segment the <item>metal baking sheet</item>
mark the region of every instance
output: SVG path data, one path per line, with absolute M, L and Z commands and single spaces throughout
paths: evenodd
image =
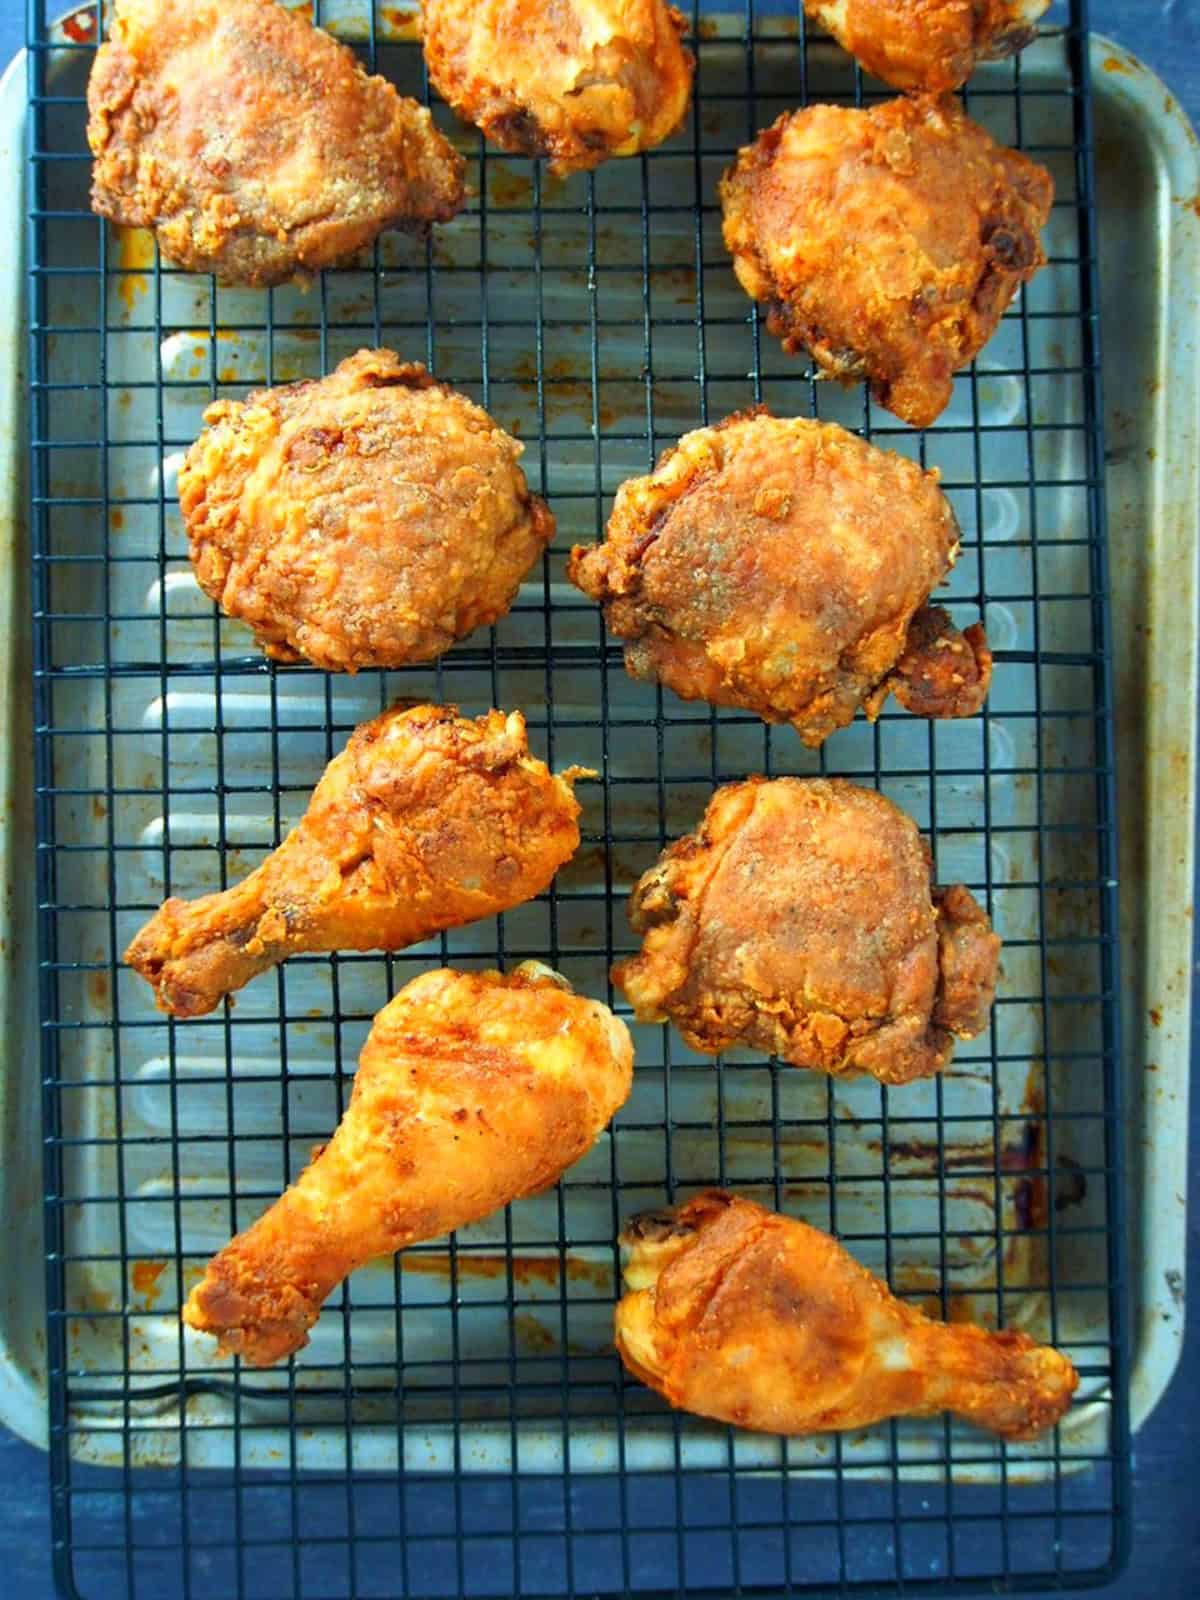
M 1113 1329 L 1109 1317 L 1112 1106 L 1103 1104 L 1105 908 L 1114 875 L 1100 872 L 1097 801 L 1094 479 L 1086 459 L 1089 359 L 1079 297 L 1078 127 L 1068 125 L 1068 41 L 1054 37 L 976 80 L 972 114 L 1045 153 L 1068 200 L 1052 222 L 1054 261 L 1007 320 L 924 450 L 941 467 L 969 537 L 948 598 L 966 620 L 986 593 L 986 621 L 1003 661 L 986 721 L 933 728 L 899 717 L 846 730 L 825 748 L 826 769 L 875 781 L 935 832 L 940 877 L 974 883 L 1008 941 L 998 1022 L 943 1081 L 885 1094 L 869 1083 L 836 1087 L 735 1054 L 715 1071 L 661 1030 L 638 1030 L 638 1089 L 610 1135 L 552 1196 L 356 1276 L 345 1302 L 331 1306 L 294 1371 L 240 1379 L 179 1328 L 175 1308 L 210 1250 L 258 1210 L 330 1126 L 372 1012 L 414 969 L 408 958 L 302 962 L 244 992 L 231 1021 L 170 1026 L 115 960 L 127 937 L 164 891 L 197 893 L 247 869 L 298 813 L 328 754 L 392 692 L 525 707 L 541 752 L 604 768 L 607 783 L 583 790 L 589 838 L 549 901 L 504 918 L 503 955 L 551 954 L 581 988 L 605 994 L 608 945 L 628 947 L 620 896 L 660 843 L 696 820 L 716 776 L 819 769 L 788 733 L 670 701 L 628 681 L 611 653 L 599 671 L 597 615 L 560 581 L 563 549 L 596 533 L 614 486 L 687 427 L 756 398 L 864 426 L 891 448 L 921 448 L 894 420 L 808 377 L 760 334 L 726 267 L 711 205 L 696 230 L 690 195 L 709 201 L 725 152 L 795 98 L 794 27 L 761 19 L 751 104 L 740 45 L 714 24 L 702 44 L 697 122 L 677 151 L 560 186 L 492 153 L 477 171 L 481 205 L 424 250 L 389 238 L 375 272 L 331 274 L 319 291 L 248 295 L 158 270 L 148 239 L 62 218 L 43 223 L 62 282 L 46 284 L 57 325 L 46 377 L 78 387 L 49 398 L 48 582 L 54 811 L 62 1251 L 50 1271 L 68 1402 L 55 1418 L 60 1449 L 102 1463 L 320 1467 L 542 1473 L 727 1468 L 1010 1482 L 1109 1457 Z M 376 337 L 434 363 L 529 440 L 526 468 L 559 513 L 560 535 L 548 567 L 489 645 L 472 640 L 434 671 L 352 682 L 262 669 L 237 625 L 215 621 L 184 561 L 171 475 L 211 393 L 316 373 Z M 1057 1338 L 1084 1368 L 1084 1397 L 1055 1443 L 1007 1454 L 981 1436 L 930 1424 L 843 1441 L 763 1440 L 672 1418 L 621 1378 L 607 1346 L 618 1216 L 661 1198 L 668 1183 L 741 1182 L 838 1232 L 902 1291 Z M 1145 307 L 1180 336 L 1132 347 L 1127 317 L 1108 318 L 1116 629 L 1122 771 L 1146 774 L 1147 796 L 1126 786 L 1124 816 L 1178 815 L 1191 798 L 1194 658 L 1145 625 L 1157 604 L 1194 631 L 1194 486 L 1161 405 L 1142 406 L 1127 428 L 1111 387 L 1158 382 L 1195 403 L 1195 369 L 1178 355 L 1195 313 L 1177 293 Z M 1148 851 L 1121 869 L 1134 1001 L 1124 1057 L 1125 1087 L 1146 1137 L 1172 1120 L 1141 1086 L 1148 1060 L 1165 1097 L 1185 1087 L 1187 971 L 1163 989 L 1185 863 Z M 1099 175 L 1135 171 L 1147 214 L 1186 170 L 1187 147 L 1134 62 L 1096 43 Z M 1160 1216 L 1182 1152 L 1162 1142 L 1162 1160 L 1134 1162 L 1138 1207 L 1163 1283 L 1143 1282 L 1132 1392 L 1146 1406 L 1171 1370 L 1171 1332 L 1157 1312 L 1174 1266 Z M 45 1384 L 32 1294 L 4 1306 L 8 1414 L 32 1433 Z M 1131 267 L 1129 293 L 1162 283 L 1162 261 L 1195 296 L 1195 233 L 1182 207 L 1165 231 L 1129 230 L 1160 271 Z M 30 1108 L 10 1057 L 3 1101 L 11 1186 L 33 1172 Z M 83 214 L 86 168 L 68 159 L 48 166 L 47 210 Z M 485 924 L 410 958 L 495 959 L 497 930 Z M 78 96 L 87 56 L 62 50 L 48 62 L 55 95 Z M 1174 724 L 1132 712 L 1170 660 Z M 80 149 L 81 112 L 65 103 L 42 127 L 63 154 Z M 810 50 L 810 97 L 847 86 L 838 56 Z M 411 45 L 388 52 L 384 11 L 378 41 L 392 78 L 418 88 Z M 480 316 L 480 240 L 486 240 L 489 294 Z

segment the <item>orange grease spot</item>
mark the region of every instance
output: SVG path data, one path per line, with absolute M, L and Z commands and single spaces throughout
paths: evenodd
M 380 13 L 383 21 L 386 34 L 389 38 L 400 39 L 420 38 L 420 11 L 397 7 L 383 6 Z
M 97 21 L 95 9 L 84 8 L 65 18 L 62 24 L 63 31 L 72 42 L 83 44 L 92 42 L 96 34 Z
M 149 289 L 149 280 L 144 274 L 145 269 L 152 268 L 155 260 L 155 247 L 153 234 L 146 228 L 116 228 L 118 243 L 118 265 L 124 274 L 118 281 L 118 293 L 127 310 L 132 312 L 138 298 Z
M 132 1286 L 135 1292 L 145 1297 L 148 1306 L 154 1304 L 161 1293 L 160 1280 L 167 1267 L 167 1261 L 146 1260 L 133 1262 L 130 1273 Z

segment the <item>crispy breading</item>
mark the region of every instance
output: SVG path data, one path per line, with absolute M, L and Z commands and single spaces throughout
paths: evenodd
M 970 77 L 979 62 L 1012 56 L 1036 38 L 1036 21 L 1048 8 L 1049 0 L 804 0 L 805 11 L 859 61 L 865 70 L 898 90 L 941 92 L 956 89 Z
M 585 1154 L 631 1091 L 633 1051 L 627 1028 L 603 1004 L 575 995 L 557 974 L 530 962 L 515 973 L 434 971 L 416 978 L 378 1014 L 359 1058 L 350 1105 L 332 1137 L 274 1206 L 212 1259 L 181 1313 L 191 1328 L 217 1336 L 220 1350 L 260 1367 L 277 1361 L 305 1345 L 323 1302 L 344 1277 L 365 1262 L 483 1218 L 513 1200 L 541 1192 Z
M 896 99 L 862 109 L 820 104 L 781 117 L 740 153 L 720 183 L 725 243 L 745 292 L 768 307 L 767 323 L 789 352 L 808 350 L 822 374 L 849 381 L 865 377 L 878 402 L 915 427 L 932 425 L 951 399 L 954 373 L 972 360 L 987 342 L 1018 289 L 1046 263 L 1039 232 L 1050 216 L 1054 183 L 1046 170 L 1022 154 L 999 145 L 950 98 Z
M 88 88 L 88 139 L 94 158 L 92 209 L 116 223 L 154 228 L 165 260 L 190 271 L 212 272 L 225 283 L 264 287 L 350 259 L 387 227 L 425 230 L 433 221 L 446 222 L 464 206 L 463 161 L 433 124 L 428 110 L 403 97 L 382 77 L 368 76 L 350 50 L 273 0 L 117 0 L 109 40 L 97 51 Z
M 547 6 L 528 0 L 423 0 L 423 26 L 426 58 L 432 83 L 457 111 L 503 150 L 548 158 L 556 174 L 593 168 L 611 156 L 627 156 L 662 143 L 682 122 L 689 104 L 694 62 L 680 40 L 686 24 L 679 11 L 659 0 L 554 0 Z
M 789 722 L 811 747 L 851 721 L 860 704 L 875 718 L 892 688 L 907 707 L 925 716 L 965 716 L 979 709 L 988 691 L 991 659 L 978 624 L 959 635 L 942 609 L 925 606 L 931 590 L 945 578 L 959 551 L 959 527 L 934 473 L 832 425 L 800 418 L 778 419 L 759 408 L 685 435 L 648 476 L 627 480 L 618 491 L 604 544 L 573 550 L 567 576 L 604 607 L 608 629 L 625 642 L 625 664 L 632 677 L 661 681 L 682 697 L 745 708 L 772 722 Z
M 947 1410 L 1012 1442 L 1032 1439 L 1062 1419 L 1079 1381 L 1070 1359 L 1019 1330 L 992 1332 L 971 1324 L 938 1322 L 891 1294 L 886 1284 L 856 1262 L 836 1241 L 816 1228 L 721 1191 L 707 1191 L 682 1206 L 634 1218 L 623 1234 L 627 1291 L 615 1309 L 616 1344 L 626 1367 L 676 1407 L 745 1428 L 790 1435 L 863 1428 L 891 1417 L 930 1416 Z
M 834 1076 L 867 1073 L 891 1085 L 934 1074 L 949 1064 L 955 1037 L 972 1037 L 986 1027 L 995 987 L 1000 942 L 967 889 L 931 887 L 929 852 L 914 823 L 881 794 L 838 779 L 752 778 L 717 790 L 697 831 L 672 844 L 636 885 L 630 901 L 630 921 L 643 940 L 641 952 L 613 968 L 613 981 L 624 991 L 640 1021 L 671 1020 L 691 1047 L 712 1054 L 740 1042 Z
M 579 805 L 570 789 L 575 770 L 556 776 L 528 751 L 522 714 L 492 711 L 474 720 L 460 718 L 452 706 L 397 707 L 358 727 L 322 776 L 301 823 L 242 883 L 192 902 L 169 898 L 130 944 L 124 959 L 152 985 L 160 1009 L 184 1018 L 205 1014 L 257 975 L 298 953 L 337 950 L 398 950 L 440 931 L 498 913 L 538 895 L 579 845 Z
M 219 400 L 205 412 L 206 428 L 190 450 L 179 476 L 180 503 L 197 581 L 228 615 L 250 624 L 265 651 L 279 661 L 309 661 L 332 672 L 395 667 L 434 658 L 476 629 L 506 614 L 523 579 L 554 535 L 555 521 L 544 501 L 530 492 L 519 463 L 523 447 L 467 397 L 433 379 L 419 363 L 403 363 L 389 350 L 362 350 L 322 379 L 253 393 L 244 401 Z

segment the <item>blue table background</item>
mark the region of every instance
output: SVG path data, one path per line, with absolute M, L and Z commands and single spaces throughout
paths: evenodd
M 1195 1503 L 1200 1490 L 1200 1319 L 1191 1318 L 1181 1363 L 1166 1396 L 1134 1442 L 1134 1552 L 1128 1571 L 1104 1592 L 1112 1600 L 1189 1600 L 1200 1592 L 1200 1516 Z M 55 1591 L 50 1573 L 48 1492 L 45 1455 L 0 1429 L 0 1595 L 29 1600 L 52 1600 Z M 1091 25 L 1141 57 L 1162 77 L 1196 124 L 1200 127 L 1200 0 L 1091 0 Z M 1190 1115 L 1190 1149 L 1188 1282 L 1200 1282 L 1200 1093 L 1193 1093 Z M 0 64 L 6 64 L 24 41 L 25 0 L 0 0 Z M 107 1600 L 94 1593 L 87 1600 Z

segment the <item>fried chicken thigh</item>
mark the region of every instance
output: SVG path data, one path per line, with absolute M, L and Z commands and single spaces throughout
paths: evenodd
M 1019 52 L 1036 37 L 1036 21 L 1048 8 L 1049 0 L 804 0 L 806 13 L 858 60 L 866 71 L 899 90 L 943 92 L 956 89 L 970 77 L 979 61 L 1003 58 Z
M 323 379 L 252 393 L 245 402 L 220 400 L 205 411 L 206 429 L 190 450 L 179 476 L 179 498 L 197 581 L 226 614 L 249 624 L 264 650 L 278 661 L 306 661 L 330 671 L 388 668 L 433 659 L 479 626 L 489 625 L 507 612 L 522 581 L 554 534 L 555 520 L 542 500 L 531 493 L 518 463 L 523 447 L 469 399 L 431 377 L 419 363 L 402 363 L 390 350 L 362 350 Z
M 528 0 L 423 0 L 425 56 L 432 83 L 461 116 L 477 125 L 494 144 L 518 154 L 548 157 L 556 174 L 594 168 L 611 156 L 627 156 L 660 144 L 678 128 L 688 108 L 694 63 L 680 42 L 685 19 L 663 0 L 551 0 L 547 6 Z
M 924 604 L 957 558 L 960 530 L 935 474 L 828 423 L 773 417 L 759 409 L 685 435 L 648 476 L 626 481 L 618 491 L 604 544 L 573 550 L 567 576 L 604 607 L 608 629 L 626 642 L 625 665 L 632 677 L 661 681 L 682 697 L 749 709 L 771 722 L 790 722 L 806 745 L 818 746 L 862 705 L 875 718 L 889 691 L 926 716 L 963 716 L 976 712 L 987 694 L 992 661 L 981 625 L 958 634 L 943 611 Z
M 97 51 L 88 88 L 88 139 L 94 158 L 92 209 L 116 223 L 154 228 L 164 259 L 189 271 L 213 272 L 224 283 L 263 287 L 348 260 L 388 227 L 417 229 L 454 217 L 464 204 L 463 162 L 416 101 L 401 98 L 384 78 L 368 76 L 350 50 L 273 0 L 116 0 L 110 40 Z
M 821 374 L 847 380 L 866 378 L 877 401 L 914 426 L 932 425 L 951 399 L 954 375 L 985 345 L 1017 290 L 1046 263 L 1039 235 L 1050 214 L 1054 185 L 1049 173 L 1020 153 L 1000 146 L 949 98 L 923 97 L 857 109 L 821 104 L 782 116 L 741 152 L 720 183 L 724 239 L 745 292 L 768 307 L 767 325 L 789 352 L 808 349 Z
M 826 1233 L 722 1191 L 708 1191 L 679 1207 L 635 1217 L 622 1235 L 627 1291 L 615 1309 L 616 1348 L 629 1370 L 678 1408 L 757 1431 L 794 1435 L 863 1428 L 893 1416 L 932 1416 L 945 1410 L 1011 1441 L 1030 1440 L 1059 1421 L 1070 1405 L 1079 1377 L 1067 1357 L 1015 1330 L 992 1333 L 975 1325 L 940 1323 L 900 1300 Z
M 542 891 L 579 844 L 578 805 L 570 786 L 577 768 L 557 777 L 528 752 L 523 715 L 493 711 L 472 721 L 458 717 L 454 707 L 396 707 L 355 729 L 345 750 L 329 764 L 300 823 L 262 865 L 236 886 L 193 902 L 169 898 L 130 944 L 124 959 L 152 985 L 160 1009 L 181 1017 L 202 1016 L 251 979 L 297 953 L 339 950 L 397 950 L 522 903 Z
M 349 1107 L 331 1140 L 268 1212 L 215 1256 L 185 1305 L 182 1318 L 194 1329 L 217 1336 L 220 1350 L 260 1367 L 277 1361 L 305 1345 L 324 1300 L 349 1273 L 370 1259 L 449 1232 L 552 1185 L 564 1170 L 586 1154 L 631 1091 L 633 1051 L 627 1029 L 603 1004 L 575 995 L 563 978 L 531 962 L 513 973 L 434 971 L 415 979 L 378 1014 L 361 1054 Z
M 640 953 L 616 965 L 612 975 L 643 1022 L 671 1020 L 692 1048 L 713 1054 L 739 1042 L 834 1076 L 868 1075 L 896 1085 L 936 1073 L 950 1062 L 954 1037 L 973 1037 L 985 1028 L 994 993 L 1000 941 L 965 887 L 931 888 L 929 852 L 914 823 L 883 796 L 841 780 L 752 778 L 717 790 L 697 831 L 672 844 L 632 891 L 629 920 L 644 940 Z

